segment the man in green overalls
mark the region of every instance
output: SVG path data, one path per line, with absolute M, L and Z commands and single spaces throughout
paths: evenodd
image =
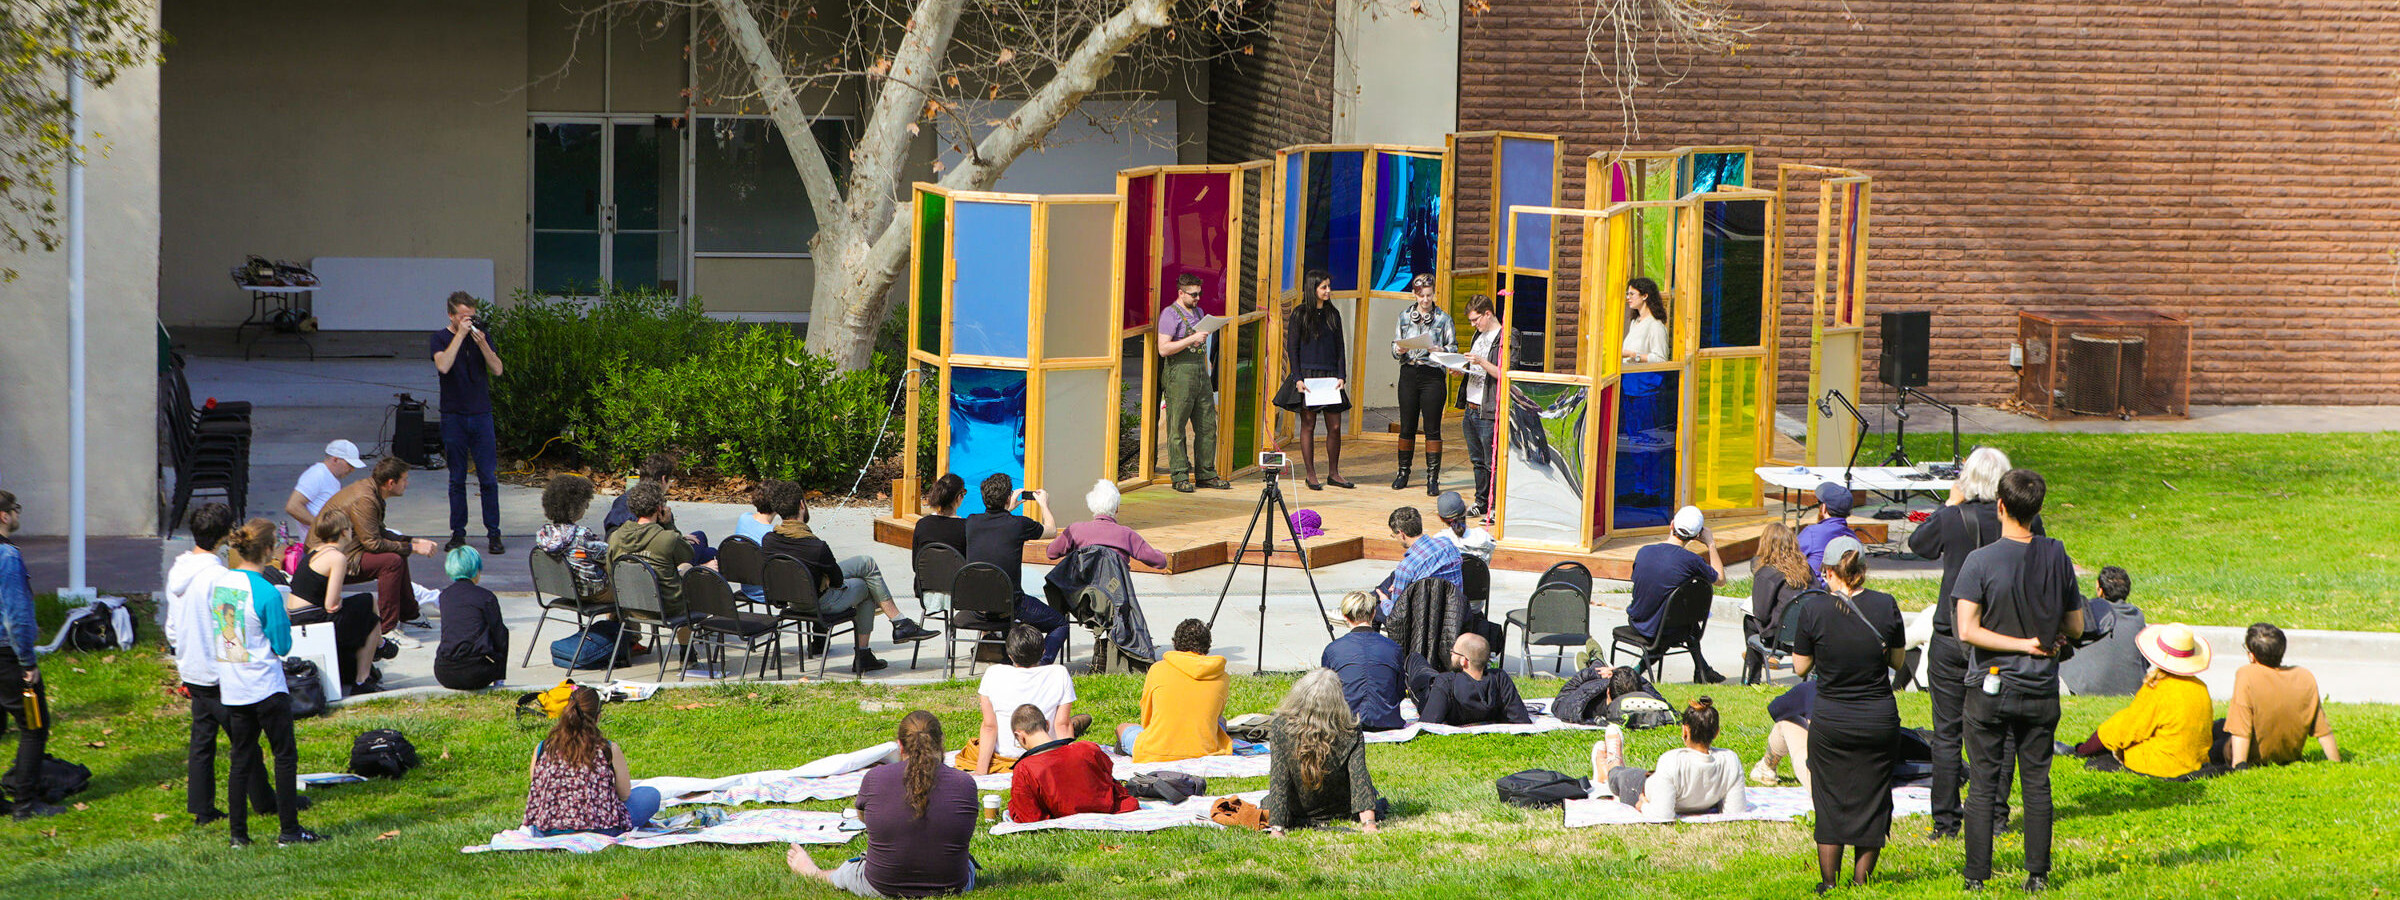
M 1211 333 L 1198 330 L 1206 315 L 1198 305 L 1204 289 L 1198 276 L 1187 273 L 1177 276 L 1178 298 L 1166 308 L 1158 323 L 1161 385 L 1164 404 L 1162 427 L 1165 433 L 1174 490 L 1189 493 L 1197 486 L 1229 490 L 1232 485 L 1218 476 L 1215 469 L 1217 420 L 1209 358 Z M 1191 427 L 1197 452 L 1195 456 L 1187 451 L 1186 424 Z

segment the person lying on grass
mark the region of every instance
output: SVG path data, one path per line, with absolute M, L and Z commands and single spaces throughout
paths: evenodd
M 1457 726 L 1472 726 L 1490 724 L 1529 724 L 1531 719 L 1510 676 L 1504 671 L 1486 671 L 1492 651 L 1483 635 L 1466 633 L 1457 638 L 1451 651 L 1452 671 L 1434 675 L 1420 711 L 1421 722 Z
M 978 867 L 968 849 L 976 828 L 977 800 L 974 777 L 943 762 L 944 744 L 939 720 L 930 712 L 915 709 L 902 719 L 896 733 L 902 759 L 868 769 L 854 802 L 868 839 L 867 851 L 830 870 L 820 868 L 803 845 L 793 844 L 787 853 L 787 864 L 794 874 L 821 880 L 860 897 L 917 897 L 966 892 L 975 888 Z
M 1015 741 L 1025 749 L 1015 762 L 1009 794 L 1008 814 L 1013 822 L 1027 823 L 1083 813 L 1124 813 L 1138 810 L 1138 801 L 1113 776 L 1113 762 L 1097 744 L 1076 739 L 1074 735 L 1054 735 L 1052 721 L 1034 704 L 1021 704 L 1011 714 L 1010 729 Z M 1040 635 L 1027 626 L 1035 647 L 1039 647 Z

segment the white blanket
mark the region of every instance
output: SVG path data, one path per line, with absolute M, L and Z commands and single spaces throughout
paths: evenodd
M 1681 823 L 1700 824 L 1741 821 L 1787 821 L 1809 814 L 1814 808 L 1807 789 L 1797 787 L 1745 788 L 1750 810 L 1736 814 L 1703 814 L 1680 816 L 1676 821 Z M 1564 826 L 1571 828 L 1604 825 L 1636 825 L 1659 824 L 1643 817 L 1637 810 L 1615 799 L 1568 800 L 1564 806 Z M 1930 815 L 1930 789 L 1925 787 L 1902 787 L 1893 790 L 1894 817 Z
M 465 854 L 493 851 L 558 850 L 576 853 L 596 852 L 612 846 L 645 849 L 695 843 L 739 844 L 782 843 L 809 844 L 842 844 L 860 832 L 840 830 L 841 813 L 782 809 L 765 809 L 732 813 L 722 825 L 683 831 L 636 830 L 616 837 L 590 833 L 576 833 L 545 837 L 535 835 L 522 827 L 495 834 L 488 844 L 461 848 Z
M 1210 812 L 1219 794 L 1191 797 L 1180 804 L 1168 804 L 1162 801 L 1145 801 L 1141 810 L 1125 813 L 1084 813 L 1031 823 L 1004 821 L 993 826 L 989 831 L 992 836 L 1051 829 L 1103 831 L 1150 832 L 1173 827 L 1191 826 L 1224 827 L 1210 820 Z M 1267 791 L 1253 791 L 1234 795 L 1255 805 L 1263 801 Z

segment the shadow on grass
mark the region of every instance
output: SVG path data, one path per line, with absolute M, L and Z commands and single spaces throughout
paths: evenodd
M 2124 773 L 2095 774 L 2081 780 L 2072 804 L 2058 807 L 2058 818 L 2113 815 L 2123 813 L 2192 805 L 2203 800 L 2206 794 L 2205 783 L 2168 781 L 2128 772 Z

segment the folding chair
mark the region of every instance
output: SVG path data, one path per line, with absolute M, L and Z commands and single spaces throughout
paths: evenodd
M 585 594 L 581 584 L 575 578 L 567 562 L 535 548 L 528 553 L 535 600 L 543 611 L 528 642 L 525 657 L 520 666 L 530 665 L 530 658 L 536 647 L 540 647 L 539 634 L 544 624 L 554 619 L 554 614 L 563 611 L 570 616 L 560 621 L 571 621 L 579 631 L 597 617 L 614 611 L 614 604 L 595 601 Z
M 745 663 L 741 671 L 746 673 L 761 643 L 767 644 L 781 677 L 780 643 L 782 632 L 775 616 L 738 611 L 732 588 L 720 573 L 703 567 L 695 567 L 684 574 L 683 595 L 690 613 L 696 617 L 692 624 L 696 645 L 705 649 L 711 668 L 723 677 L 726 646 L 737 639 L 745 646 Z M 679 681 L 687 680 L 690 670 L 687 665 L 679 675 Z M 765 676 L 765 662 L 761 659 L 760 678 Z
M 972 632 L 976 635 L 971 642 L 971 653 L 978 653 L 983 645 L 1004 645 L 1006 632 L 1015 624 L 1016 587 L 1005 572 L 993 564 L 977 562 L 968 564 L 960 569 L 953 584 L 952 597 L 952 613 L 945 629 L 946 677 L 954 673 L 956 640 L 960 632 Z M 971 655 L 968 676 L 974 676 L 976 658 Z
M 819 678 L 825 676 L 831 638 L 854 631 L 853 612 L 849 610 L 828 614 L 821 609 L 821 594 L 813 572 L 796 558 L 786 554 L 772 554 L 766 558 L 764 566 L 764 584 L 769 604 L 777 609 L 778 627 L 791 627 L 802 656 L 803 671 L 811 652 L 810 641 L 823 639 L 829 646 L 817 654 Z

